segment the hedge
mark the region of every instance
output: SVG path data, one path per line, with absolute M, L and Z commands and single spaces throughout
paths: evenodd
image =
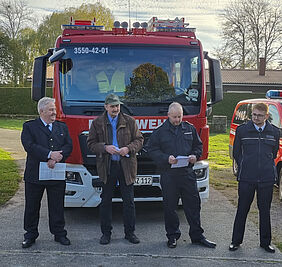
M 0 88 L 0 114 L 6 114 L 33 115 L 37 115 L 37 111 L 36 107 L 37 103 L 31 99 L 31 92 L 30 88 L 25 87 L 19 88 Z M 229 121 L 231 120 L 234 109 L 236 105 L 240 100 L 252 98 L 264 98 L 266 94 L 260 93 L 224 93 L 224 97 L 223 101 L 216 104 L 213 107 L 212 115 L 226 115 Z M 52 88 L 46 88 L 47 96 L 51 96 L 52 92 Z
M 227 116 L 227 120 L 231 121 L 233 113 L 237 103 L 242 100 L 247 99 L 261 98 L 265 98 L 265 93 L 224 93 L 223 97 L 223 101 L 219 102 L 216 104 L 212 106 L 212 112 L 211 116 L 216 115 L 223 115 Z
M 30 115 L 34 115 L 38 114 L 37 111 L 37 102 L 33 101 L 31 98 L 31 88 L 29 87 L 14 87 L 16 88 L 11 87 L 5 88 L 7 87 L 0 87 L 0 114 L 9 114 Z M 46 91 L 47 96 L 51 96 L 52 94 L 52 88 L 47 88 Z

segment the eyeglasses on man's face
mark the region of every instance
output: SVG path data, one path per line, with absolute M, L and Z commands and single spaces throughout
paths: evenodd
M 252 113 L 253 118 L 254 117 L 261 118 L 265 117 L 266 114 L 262 114 Z

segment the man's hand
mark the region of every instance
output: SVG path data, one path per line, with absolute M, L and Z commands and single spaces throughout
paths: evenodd
M 188 159 L 190 163 L 194 164 L 195 162 L 196 164 L 197 159 L 198 158 L 194 155 L 189 155 Z
M 61 153 L 64 151 L 52 151 L 51 154 L 51 156 L 50 156 L 52 160 L 56 160 L 54 161 L 59 162 L 63 159 L 63 155 Z
M 52 159 L 49 159 L 47 163 L 47 166 L 52 169 L 55 167 L 56 161 Z
M 170 155 L 168 159 L 169 164 L 175 164 L 179 161 L 172 155 Z
M 115 146 L 113 145 L 106 145 L 105 148 L 106 152 L 112 155 L 115 154 L 119 154 L 119 152 Z
M 124 156 L 123 157 L 127 155 L 128 155 L 129 151 L 128 147 L 124 147 L 120 148 L 119 152 L 120 156 Z

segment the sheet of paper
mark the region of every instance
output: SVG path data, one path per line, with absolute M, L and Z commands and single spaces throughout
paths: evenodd
M 48 167 L 47 162 L 40 162 L 39 173 L 39 180 L 65 180 L 66 163 L 56 163 L 54 168 L 52 169 Z
M 184 167 L 188 166 L 189 162 L 188 163 L 189 156 L 178 156 L 175 158 L 179 161 L 175 164 L 173 164 L 172 163 L 171 168 L 177 168 Z
M 117 151 L 119 151 L 121 150 L 117 147 L 115 147 Z M 125 157 L 130 157 L 129 154 L 126 154 Z

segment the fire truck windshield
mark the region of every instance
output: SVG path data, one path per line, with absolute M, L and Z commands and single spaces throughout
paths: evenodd
M 144 114 L 144 106 L 148 107 L 148 115 L 153 115 L 160 114 L 168 104 L 173 101 L 177 101 L 186 106 L 185 110 L 190 114 L 199 114 L 202 89 L 201 61 L 199 47 L 177 46 L 124 45 L 102 44 L 93 45 L 77 44 L 78 45 L 64 46 L 67 52 L 59 64 L 60 76 L 60 87 L 63 109 L 65 114 L 82 115 L 88 114 L 93 116 L 100 112 L 107 94 L 114 93 L 118 95 L 126 107 L 127 112 L 136 115 Z

